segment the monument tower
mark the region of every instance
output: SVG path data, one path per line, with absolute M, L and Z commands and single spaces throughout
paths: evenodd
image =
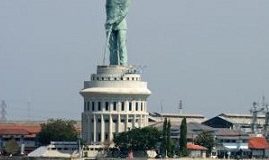
M 151 92 L 147 87 L 147 82 L 143 81 L 138 68 L 128 64 L 127 58 L 126 35 L 127 27 L 126 18 L 131 0 L 106 0 L 106 10 L 107 18 L 105 26 L 106 30 L 107 40 L 105 55 L 107 51 L 109 54 L 109 65 L 106 65 L 104 59 L 104 64 L 97 66 L 97 72 L 91 75 L 90 80 L 84 82 L 84 87 L 80 92 L 84 99 L 84 110 L 82 114 L 82 139 L 88 144 L 110 144 L 112 141 L 115 134 L 133 129 L 134 128 L 147 126 L 148 124 L 147 99 Z

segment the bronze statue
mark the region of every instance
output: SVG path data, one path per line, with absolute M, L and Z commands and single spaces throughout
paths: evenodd
M 127 29 L 127 25 L 126 18 L 131 0 L 106 0 L 106 13 L 107 17 L 105 25 L 107 38 L 107 46 L 105 46 L 109 49 L 110 57 L 110 65 L 127 65 L 128 58 L 127 56 L 126 37 Z

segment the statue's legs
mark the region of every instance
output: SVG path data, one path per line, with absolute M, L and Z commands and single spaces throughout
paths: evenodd
M 109 43 L 110 57 L 110 65 L 127 65 L 128 58 L 127 56 L 126 35 L 127 31 L 125 30 L 112 30 L 112 31 L 110 35 Z
M 127 48 L 126 44 L 127 38 L 126 39 L 127 35 L 127 31 L 125 30 L 118 30 L 117 36 L 118 44 L 118 49 L 120 65 L 127 65 L 128 58 L 127 53 Z
M 109 45 L 110 57 L 109 55 L 110 59 L 110 65 L 116 65 L 120 64 L 118 62 L 118 51 L 117 47 L 118 49 L 117 45 L 118 47 L 117 40 L 117 31 L 112 30 L 109 39 L 110 37 L 109 41 Z

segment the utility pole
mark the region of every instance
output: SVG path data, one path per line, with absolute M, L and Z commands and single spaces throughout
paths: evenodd
M 1 105 L 0 109 L 1 107 L 1 113 L 0 122 L 6 122 L 7 120 L 6 116 L 7 114 L 6 110 L 7 106 L 6 102 L 3 100 L 2 99 Z
M 183 103 L 182 100 L 179 100 L 179 107 L 178 105 L 179 114 L 182 114 L 183 107 Z

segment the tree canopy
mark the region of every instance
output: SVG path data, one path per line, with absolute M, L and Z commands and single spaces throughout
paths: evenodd
M 8 141 L 7 142 L 4 147 L 6 153 L 11 154 L 13 155 L 18 153 L 20 148 L 15 139 L 12 139 Z
M 174 151 L 174 144 L 172 142 L 170 132 L 171 128 L 171 124 L 170 120 L 168 121 L 166 117 L 163 123 L 162 137 L 161 150 L 161 154 L 164 156 L 173 157 Z
M 118 134 L 114 137 L 114 141 L 115 145 L 121 149 L 125 150 L 129 149 L 137 151 L 142 150 L 154 149 L 155 148 L 157 143 L 160 141 L 161 133 L 157 128 L 150 127 L 146 127 L 144 128 L 136 128 L 131 130 L 127 132 L 123 132 Z
M 195 139 L 194 143 L 205 147 L 209 150 L 207 150 L 207 154 L 208 156 L 211 152 L 214 146 L 214 139 L 213 135 L 210 132 L 204 131 L 198 135 Z
M 70 120 L 63 120 L 59 119 L 55 120 L 54 119 L 50 119 L 47 123 L 41 124 L 41 132 L 37 135 L 38 139 L 38 140 L 42 145 L 46 145 L 50 143 L 52 141 L 75 141 L 77 140 L 77 136 L 78 134 L 74 126 L 75 122 Z

